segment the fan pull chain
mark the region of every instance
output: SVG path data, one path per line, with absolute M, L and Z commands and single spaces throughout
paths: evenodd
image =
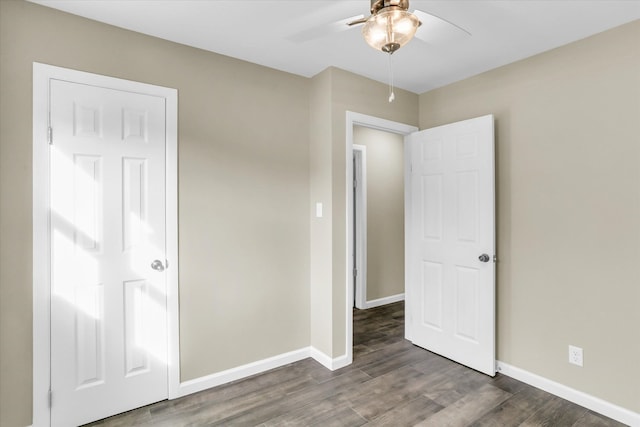
M 388 65 L 389 63 L 389 95 L 388 102 L 391 103 L 393 102 L 395 98 L 394 89 L 393 66 L 392 61 L 392 52 L 390 52 L 388 56 L 389 58 Z

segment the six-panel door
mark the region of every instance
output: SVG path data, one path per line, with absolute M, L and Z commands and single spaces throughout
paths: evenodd
M 50 107 L 52 139 L 51 152 L 51 255 L 52 277 L 51 302 L 51 384 L 53 395 L 51 418 L 53 426 L 79 425 L 167 398 L 167 346 L 166 281 L 164 272 L 150 267 L 156 259 L 165 267 L 165 98 L 55 80 L 50 81 Z
M 407 255 L 409 259 L 409 296 L 407 302 L 412 321 L 412 339 L 415 344 L 490 375 L 495 375 L 495 266 L 493 260 L 495 252 L 495 213 L 493 116 L 487 116 L 413 133 L 407 138 L 411 151 L 411 198 Z

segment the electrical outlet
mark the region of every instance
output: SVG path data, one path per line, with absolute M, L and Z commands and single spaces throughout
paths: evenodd
M 569 345 L 569 363 L 572 364 L 582 367 L 583 365 L 583 349 L 575 346 Z

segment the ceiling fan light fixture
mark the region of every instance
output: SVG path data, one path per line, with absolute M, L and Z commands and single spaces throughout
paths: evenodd
M 363 27 L 362 32 L 364 39 L 372 48 L 391 54 L 410 41 L 414 36 L 421 23 L 415 15 L 399 7 L 392 6 L 385 8 L 374 14 L 368 19 Z

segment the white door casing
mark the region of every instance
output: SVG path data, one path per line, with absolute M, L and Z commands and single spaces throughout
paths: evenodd
M 495 375 L 495 204 L 493 116 L 489 115 L 414 133 L 408 136 L 406 143 L 410 145 L 411 161 L 410 187 L 411 197 L 406 207 L 409 212 L 409 238 L 406 245 L 408 276 L 406 301 L 411 325 L 409 337 L 415 344 L 489 375 Z
M 417 127 L 376 117 L 350 111 L 346 111 L 345 123 L 346 127 L 345 162 L 346 166 L 345 177 L 345 204 L 346 208 L 345 215 L 346 228 L 344 237 L 346 246 L 345 250 L 346 256 L 345 263 L 347 267 L 345 281 L 346 285 L 345 294 L 345 355 L 338 358 L 339 362 L 334 369 L 345 366 L 351 363 L 353 359 L 353 312 L 354 290 L 354 277 L 352 272 L 354 267 L 354 243 L 353 192 L 353 127 L 357 125 L 401 135 L 407 135 L 418 130 Z M 405 142 L 405 183 L 409 182 L 408 171 L 408 146 Z M 405 242 L 408 238 L 408 228 L 405 227 Z M 406 187 L 405 189 L 405 201 L 409 198 Z M 407 222 L 407 212 L 405 208 L 405 225 Z M 407 278 L 405 274 L 405 289 Z M 407 263 L 405 258 L 405 271 Z
M 34 425 L 78 425 L 176 395 L 179 382 L 177 339 L 177 256 L 175 90 L 34 64 Z M 53 144 L 42 138 L 42 90 L 48 91 L 48 122 Z M 43 395 L 52 400 L 51 408 L 42 402 Z M 50 354 L 50 360 L 36 352 L 44 349 Z M 50 366 L 47 380 L 39 376 L 47 372 L 46 362 Z M 155 270 L 150 267 L 154 260 L 160 261 Z M 41 165 L 46 171 L 35 171 Z
M 355 307 L 359 309 L 367 309 L 367 246 L 367 193 L 366 170 L 366 146 L 362 145 L 353 144 L 354 162 L 354 192 L 353 196 L 354 200 L 354 270 L 355 292 Z

